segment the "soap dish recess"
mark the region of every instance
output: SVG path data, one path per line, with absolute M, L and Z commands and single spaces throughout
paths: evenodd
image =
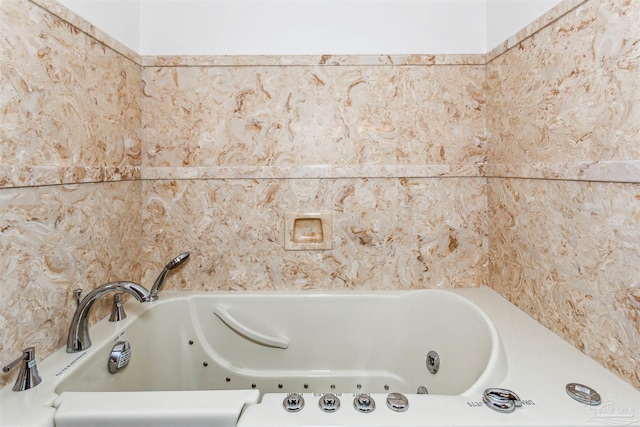
M 327 250 L 332 248 L 331 231 L 331 212 L 285 212 L 285 250 Z

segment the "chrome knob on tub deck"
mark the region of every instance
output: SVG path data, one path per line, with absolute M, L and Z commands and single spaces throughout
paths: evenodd
M 20 370 L 12 391 L 23 391 L 35 387 L 42 381 L 37 368 L 35 357 L 35 347 L 28 347 L 23 352 L 22 356 L 7 365 L 3 367 L 3 372 L 7 373 L 20 363 Z
M 373 412 L 376 407 L 375 400 L 370 396 L 366 394 L 360 394 L 355 397 L 353 402 L 354 408 L 360 412 L 366 413 Z
M 319 401 L 319 406 L 322 411 L 327 412 L 333 412 L 337 411 L 340 407 L 341 403 L 339 398 L 335 394 L 331 393 L 327 393 L 322 396 Z
M 91 346 L 91 341 L 89 336 L 88 325 L 89 313 L 95 301 L 105 294 L 112 292 L 126 292 L 134 296 L 135 299 L 142 303 L 148 301 L 150 294 L 144 287 L 133 282 L 120 281 L 106 283 L 93 290 L 83 299 L 79 303 L 72 320 L 68 334 L 66 351 L 69 353 L 83 351 Z
M 283 406 L 286 411 L 291 412 L 298 412 L 304 407 L 305 401 L 301 394 L 296 393 L 292 393 L 287 395 L 283 401 Z

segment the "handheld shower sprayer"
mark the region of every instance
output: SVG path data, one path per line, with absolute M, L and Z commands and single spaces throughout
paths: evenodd
M 156 301 L 158 298 L 158 293 L 163 286 L 167 275 L 170 271 L 178 267 L 184 263 L 190 255 L 189 251 L 182 253 L 169 261 L 159 275 L 155 281 L 151 289 L 150 294 L 148 301 Z

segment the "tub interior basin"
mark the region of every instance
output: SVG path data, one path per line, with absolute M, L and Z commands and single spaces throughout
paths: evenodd
M 504 376 L 506 368 L 498 334 L 488 317 L 470 301 L 451 292 L 431 290 L 414 292 L 322 294 L 316 293 L 208 294 L 154 303 L 134 320 L 121 326 L 115 337 L 91 353 L 76 372 L 62 381 L 56 392 L 220 390 L 258 390 L 262 393 L 305 392 L 381 393 L 390 390 L 405 393 L 416 393 L 421 390 L 440 395 L 458 395 Z M 112 345 L 122 339 L 131 344 L 130 364 L 120 372 L 111 375 L 106 368 Z M 436 373 L 429 370 L 430 352 L 438 357 L 439 365 Z

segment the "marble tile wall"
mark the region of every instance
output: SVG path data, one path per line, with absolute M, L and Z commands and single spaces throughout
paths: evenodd
M 640 389 L 640 386 L 640 176 L 640 0 L 589 0 L 506 51 L 499 52 L 487 63 L 487 159 L 489 222 L 489 282 L 491 286 L 556 333 Z
M 115 280 L 140 280 L 140 263 L 139 258 L 141 218 L 140 203 L 140 181 L 90 183 L 32 187 L 0 188 L 0 250 L 3 255 L 0 259 L 0 270 L 3 274 L 0 303 L 0 357 L 3 362 L 15 359 L 25 347 L 35 346 L 39 360 L 66 344 L 66 336 L 76 305 L 73 289 L 82 288 L 86 293 L 100 284 Z M 95 311 L 93 319 L 104 317 L 111 305 L 105 297 L 103 307 Z M 9 381 L 13 376 L 2 375 L 2 381 Z
M 168 66 L 146 66 L 143 72 L 143 177 L 156 180 L 171 180 L 145 183 L 143 281 L 150 280 L 168 259 L 186 249 L 195 252 L 192 261 L 167 287 L 206 289 L 379 289 L 423 287 L 478 286 L 486 281 L 486 231 L 485 182 L 480 173 L 485 154 L 484 99 L 484 66 L 471 64 L 423 65 L 385 63 L 381 65 L 323 64 L 297 65 L 210 65 L 209 58 L 200 58 L 204 65 L 196 66 L 192 57 L 187 64 L 173 62 Z M 333 215 L 333 251 L 285 252 L 284 212 L 326 210 Z
M 141 142 L 139 137 L 140 111 L 139 104 L 140 66 L 78 30 L 66 22 L 26 0 L 8 0 L 0 3 L 2 72 L 0 110 L 3 114 L 0 126 L 0 186 L 44 185 L 74 182 L 90 182 L 119 179 L 140 179 Z
M 557 334 L 637 387 L 640 383 L 640 294 L 638 261 L 640 257 L 640 185 L 634 184 L 526 179 L 491 179 L 489 183 L 490 253 L 490 283 L 492 287 Z
M 443 287 L 474 287 L 486 282 L 486 185 L 483 179 L 459 178 L 337 178 L 329 179 L 157 180 L 144 182 L 145 205 L 143 211 L 144 281 L 152 282 L 160 265 L 152 260 L 167 260 L 186 249 L 192 251 L 192 259 L 169 278 L 165 287 L 174 289 L 225 290 L 409 289 Z M 284 213 L 288 211 L 326 211 L 332 215 L 332 250 L 284 251 Z
M 409 66 L 200 66 L 145 67 L 143 74 L 144 85 L 142 102 L 145 151 L 142 164 L 146 168 L 158 167 L 354 165 L 482 164 L 485 158 L 484 95 L 484 67 L 477 65 Z
M 486 278 L 486 225 L 483 205 L 484 181 L 476 176 L 478 167 L 483 163 L 485 149 L 483 71 L 482 65 L 420 66 L 367 65 L 227 66 L 208 65 L 197 67 L 190 66 L 144 67 L 143 80 L 144 173 L 159 178 L 192 178 L 188 180 L 145 184 L 144 278 L 149 281 L 168 258 L 186 249 L 194 251 L 194 258 L 183 273 L 197 289 L 310 289 L 478 286 Z M 325 210 L 333 213 L 333 251 L 284 252 L 284 214 L 286 210 L 301 211 Z M 444 166 L 445 175 L 457 175 L 460 171 L 451 172 L 452 165 L 469 168 L 467 179 L 405 179 L 407 166 L 420 178 L 433 172 L 427 165 Z M 388 174 L 380 169 L 393 167 L 396 178 L 371 179 Z M 166 287 L 187 285 L 177 279 Z
M 588 161 L 615 161 L 640 159 L 640 147 L 637 143 L 640 126 L 638 63 L 640 51 L 637 41 L 640 36 L 640 8 L 637 1 L 591 0 L 576 9 L 487 64 L 488 103 L 487 126 L 491 143 L 488 148 L 488 162 L 495 165 L 519 163 L 566 163 Z
M 0 362 L 10 362 L 29 346 L 35 346 L 38 360 L 65 344 L 67 330 L 76 305 L 71 292 L 78 287 L 87 291 L 110 280 L 139 280 L 141 275 L 141 194 L 140 169 L 141 153 L 139 96 L 141 67 L 34 3 L 24 0 L 0 0 L 0 243 L 2 280 L 0 292 Z M 0 376 L 0 385 L 13 381 L 15 374 Z M 95 317 L 103 317 L 107 311 L 103 307 L 96 311 Z

